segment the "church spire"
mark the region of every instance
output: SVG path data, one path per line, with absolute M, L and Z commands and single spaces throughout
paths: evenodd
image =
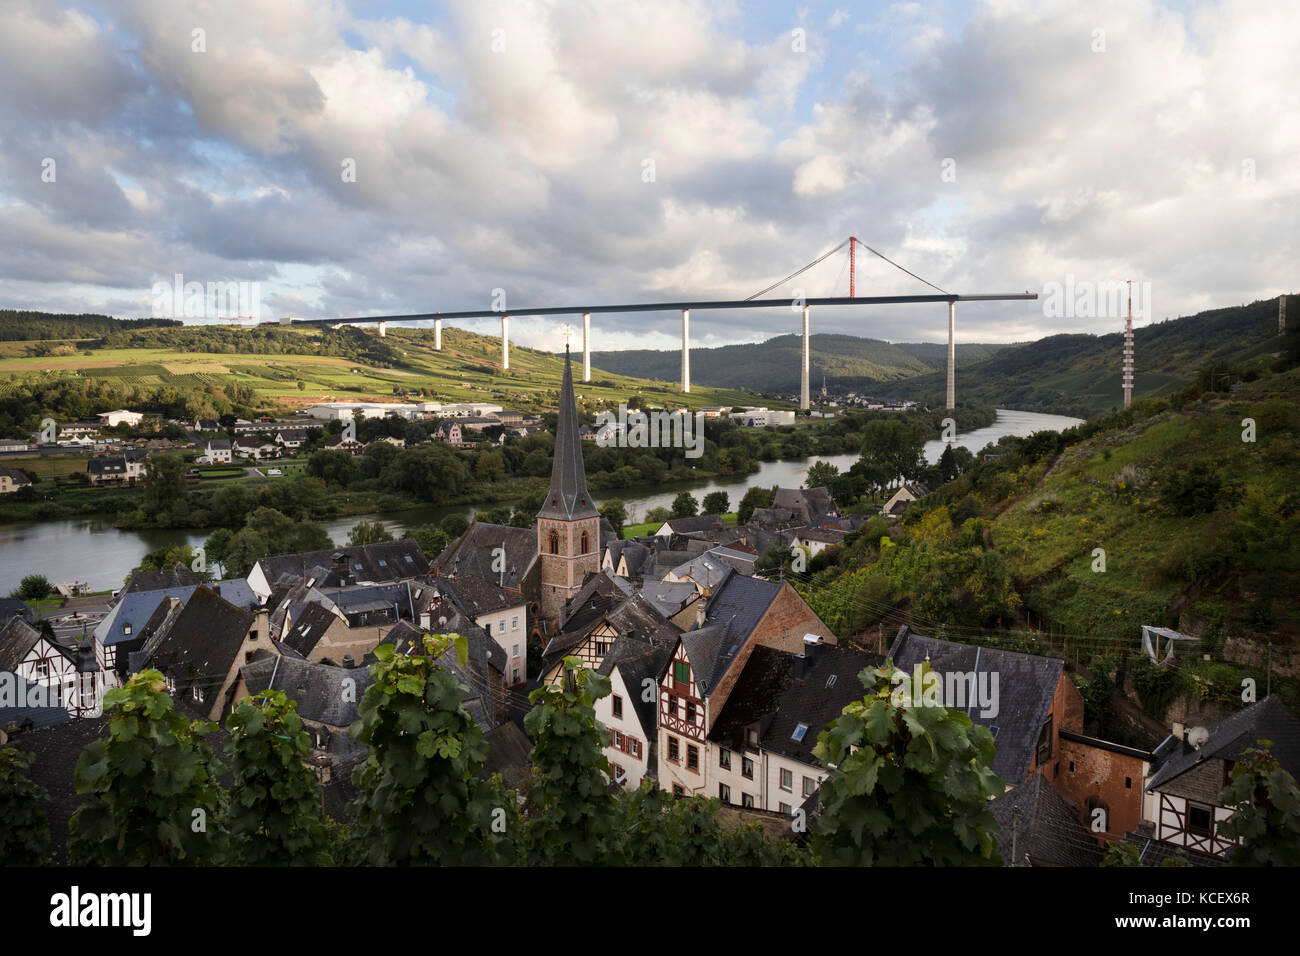
M 577 430 L 577 413 L 572 378 L 569 350 L 566 343 L 565 363 L 559 403 L 553 466 L 550 489 L 537 517 L 566 520 L 598 516 L 587 489 L 581 445 Z

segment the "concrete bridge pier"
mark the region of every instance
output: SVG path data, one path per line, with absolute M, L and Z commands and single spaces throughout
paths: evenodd
M 682 349 L 681 372 L 681 388 L 683 393 L 690 393 L 690 368 L 689 345 L 689 309 L 682 309 Z
M 435 344 L 434 343 L 435 350 L 442 351 L 442 318 L 435 318 L 434 330 Z
M 502 315 L 501 322 L 502 352 L 502 362 L 503 370 L 509 370 L 509 346 L 508 341 L 509 319 L 509 315 Z
M 948 300 L 948 342 L 947 367 L 946 407 L 950 410 L 955 408 L 955 300 Z
M 810 307 L 805 305 L 802 310 L 802 346 L 800 392 L 800 410 L 808 410 L 810 406 Z
M 591 378 L 590 322 L 591 316 L 591 312 L 584 312 L 583 317 L 583 363 L 582 382 L 590 382 Z
M 387 323 L 382 321 L 378 323 L 377 322 L 378 334 L 381 337 L 386 337 L 386 331 Z

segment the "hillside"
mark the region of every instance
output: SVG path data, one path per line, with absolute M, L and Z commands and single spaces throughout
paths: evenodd
M 946 361 L 946 343 L 893 343 L 841 334 L 815 334 L 810 337 L 810 379 L 814 390 L 819 389 L 824 378 L 829 388 L 858 390 L 875 383 L 909 379 L 941 368 Z M 801 336 L 792 334 L 773 337 L 765 342 L 691 349 L 692 384 L 796 394 L 800 386 Z M 592 363 L 603 369 L 668 381 L 680 378 L 680 351 L 667 350 L 594 351 Z M 957 348 L 957 360 L 962 363 L 976 363 L 993 355 L 1003 346 L 964 344 Z
M 957 398 L 968 402 L 1089 417 L 1122 405 L 1123 324 L 1120 331 L 1105 335 L 1063 334 L 1005 348 L 983 361 L 967 364 L 957 355 Z M 1277 302 L 1275 298 L 1247 305 L 1211 310 L 1134 329 L 1134 399 L 1168 395 L 1191 381 L 1199 367 L 1212 362 L 1234 362 L 1277 349 Z M 947 377 L 942 370 L 901 381 L 893 380 L 878 389 L 885 396 L 910 398 L 932 404 L 943 402 Z M 1300 296 L 1289 296 L 1288 309 L 1293 317 L 1300 308 Z
M 874 638 L 876 621 L 911 620 L 919 628 L 996 639 L 1016 624 L 1052 636 L 1059 651 L 1085 665 L 1094 656 L 1132 654 L 1139 649 L 1142 624 L 1170 627 L 1201 638 L 1179 652 L 1189 689 L 1225 700 L 1239 694 L 1243 675 L 1262 681 L 1269 643 L 1275 690 L 1280 674 L 1290 678 L 1288 694 L 1300 690 L 1300 476 L 1300 367 L 1219 393 L 1201 393 L 1194 386 L 1169 399 L 1154 399 L 1067 431 L 1004 441 L 1000 458 L 982 462 L 908 511 L 901 527 L 875 519 L 803 587 L 815 609 L 844 636 L 866 631 Z M 1254 422 L 1254 441 L 1243 441 L 1245 419 Z
M 553 410 L 562 369 L 561 357 L 512 344 L 508 372 L 500 367 L 500 339 L 454 328 L 443 329 L 443 351 L 434 351 L 432 330 L 390 326 L 384 339 L 373 328 L 241 327 L 211 325 L 146 329 L 113 326 L 92 339 L 43 337 L 38 341 L 0 343 L 0 401 L 12 395 L 19 386 L 73 380 L 91 400 L 126 404 L 162 394 L 190 402 L 206 414 L 224 411 L 229 403 L 259 408 L 288 407 L 333 400 L 385 400 L 403 394 L 445 401 L 490 401 L 522 411 Z M 745 392 L 697 385 L 689 395 L 681 395 L 675 384 L 593 369 L 593 382 L 577 384 L 583 398 L 618 402 L 638 393 L 650 405 L 688 406 L 755 404 L 756 396 Z M 43 331 L 66 329 L 81 335 L 95 328 L 79 316 L 58 324 L 53 316 L 36 324 Z

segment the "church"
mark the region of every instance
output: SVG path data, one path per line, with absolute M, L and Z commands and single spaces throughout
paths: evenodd
M 586 576 L 600 571 L 601 517 L 588 492 L 577 422 L 577 414 L 569 352 L 567 346 L 559 404 L 553 465 L 549 491 L 536 517 L 537 554 L 540 569 L 539 592 L 539 612 L 544 632 L 554 631 L 566 601 L 580 589 Z

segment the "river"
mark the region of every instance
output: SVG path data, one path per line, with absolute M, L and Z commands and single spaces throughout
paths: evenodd
M 207 530 L 119 530 L 100 520 L 73 519 L 53 521 L 0 524 L 0 594 L 9 594 L 26 574 L 42 573 L 54 584 L 82 582 L 94 591 L 119 587 L 145 554 L 160 547 L 182 544 L 201 545 L 211 532 Z M 697 498 L 716 490 L 728 492 L 733 509 L 748 487 L 800 487 L 809 466 L 818 460 L 828 461 L 845 471 L 858 459 L 854 453 L 795 461 L 764 462 L 757 472 L 731 479 L 719 479 L 675 485 L 666 491 L 661 486 L 625 489 L 619 494 L 628 508 L 629 522 L 641 521 L 652 508 L 669 506 L 680 491 L 689 489 Z M 1063 416 L 999 409 L 994 425 L 958 435 L 955 443 L 976 452 L 1005 435 L 1026 436 L 1038 430 L 1063 430 L 1082 420 Z M 382 516 L 383 523 L 396 534 L 454 513 L 473 515 L 474 507 L 468 505 L 447 507 L 429 506 Z M 344 543 L 352 526 L 365 516 L 352 516 L 322 522 L 333 541 Z M 945 444 L 938 440 L 927 442 L 923 451 L 928 462 L 937 462 Z

